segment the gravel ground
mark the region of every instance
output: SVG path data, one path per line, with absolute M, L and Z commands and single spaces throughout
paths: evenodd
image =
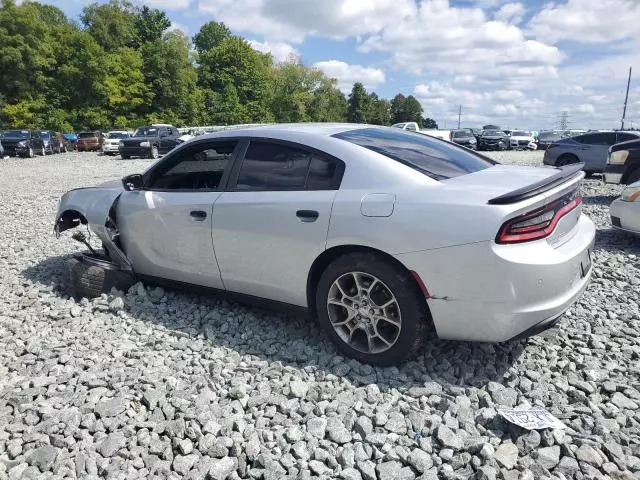
M 123 161 L 90 154 L 75 153 L 44 158 L 0 160 L 0 196 L 4 220 L 0 225 L 0 480 L 26 478 L 154 478 L 227 479 L 340 478 L 352 480 L 445 479 L 639 478 L 640 474 L 640 343 L 638 334 L 640 293 L 640 241 L 611 231 L 606 207 L 620 190 L 596 179 L 585 181 L 585 211 L 598 225 L 592 285 L 557 328 L 528 340 L 492 346 L 430 340 L 418 359 L 396 368 L 376 368 L 340 357 L 310 321 L 200 296 L 136 285 L 129 292 L 77 303 L 67 297 L 62 286 L 67 255 L 79 249 L 67 234 L 57 241 L 51 231 L 58 197 L 70 188 L 90 185 L 143 170 L 148 160 Z M 568 426 L 565 430 L 524 431 L 502 421 L 495 408 L 527 404 L 545 407 Z M 506 163 L 540 165 L 541 151 L 491 154 Z

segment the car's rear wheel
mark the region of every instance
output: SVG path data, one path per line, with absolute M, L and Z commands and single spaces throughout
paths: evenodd
M 130 156 L 129 155 L 121 154 L 121 158 L 124 159 L 130 159 Z
M 35 154 L 35 153 L 32 147 L 29 147 L 28 150 L 27 154 L 28 158 L 34 158 Z
M 83 253 L 75 256 L 69 260 L 70 280 L 70 290 L 74 298 L 79 299 L 84 297 L 89 298 L 93 298 L 99 296 L 103 293 L 109 293 L 112 288 L 125 292 L 135 283 L 135 278 L 132 272 L 123 270 L 117 265 L 113 263 L 103 256 L 99 256 L 87 253 Z
M 562 166 L 566 166 L 572 164 L 578 163 L 580 162 L 579 158 L 575 155 L 571 154 L 562 154 L 558 159 L 556 163 L 556 166 L 560 167 Z
M 347 254 L 337 259 L 326 268 L 319 280 L 316 293 L 316 304 L 317 314 L 321 327 L 342 353 L 363 362 L 378 365 L 391 365 L 401 363 L 415 354 L 423 342 L 430 320 L 426 302 L 421 296 L 415 281 L 405 269 L 376 254 L 363 252 Z
M 157 146 L 152 146 L 150 150 L 149 158 L 153 159 L 157 159 L 159 154 Z

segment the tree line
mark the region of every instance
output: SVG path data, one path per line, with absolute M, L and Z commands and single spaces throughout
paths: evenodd
M 144 123 L 164 122 L 176 125 L 219 125 L 244 123 L 344 121 L 385 125 L 405 121 L 415 121 L 428 128 L 438 127 L 433 120 L 423 118 L 423 106 L 412 96 L 397 95 L 390 101 L 366 90 L 361 83 L 356 83 L 347 98 L 338 88 L 336 80 L 292 57 L 284 62 L 274 62 L 272 55 L 255 51 L 246 40 L 233 34 L 222 22 L 207 22 L 191 39 L 179 30 L 170 30 L 171 23 L 165 12 L 145 6 L 139 7 L 125 0 L 112 0 L 106 4 L 95 3 L 85 6 L 78 22 L 68 19 L 61 10 L 53 6 L 27 1 L 17 5 L 14 0 L 0 0 L 0 126 L 7 128 L 44 128 L 60 131 L 87 129 L 131 128 Z

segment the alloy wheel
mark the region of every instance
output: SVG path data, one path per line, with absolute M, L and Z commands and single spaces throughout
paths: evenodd
M 342 275 L 334 281 L 329 290 L 327 301 L 328 316 L 332 326 L 342 341 L 357 351 L 370 354 L 377 354 L 387 351 L 396 343 L 400 334 L 402 324 L 400 306 L 395 296 L 386 284 L 373 275 L 362 272 L 350 272 Z

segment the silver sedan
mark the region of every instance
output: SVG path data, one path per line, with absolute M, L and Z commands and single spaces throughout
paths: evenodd
M 385 365 L 398 363 L 412 356 L 428 336 L 459 340 L 498 342 L 536 333 L 550 326 L 574 303 L 589 283 L 595 227 L 581 212 L 581 165 L 558 168 L 508 167 L 451 143 L 394 128 L 344 124 L 297 124 L 238 129 L 200 136 L 183 144 L 141 173 L 101 186 L 70 191 L 61 198 L 55 225 L 56 233 L 87 223 L 104 244 L 102 258 L 80 274 L 80 285 L 92 287 L 85 291 L 94 294 L 115 269 L 145 281 L 207 287 L 234 296 L 296 306 L 310 312 L 342 353 L 364 362 Z M 88 278 L 97 266 L 107 271 Z
M 640 181 L 629 185 L 623 190 L 622 195 L 611 204 L 610 209 L 610 213 L 612 225 L 616 229 L 628 232 L 636 235 L 640 235 Z

